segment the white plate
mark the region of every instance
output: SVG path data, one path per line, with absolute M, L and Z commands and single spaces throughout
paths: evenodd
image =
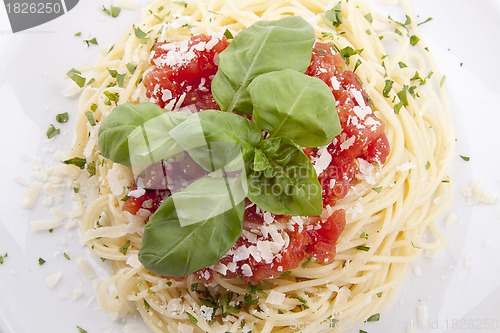
M 77 264 L 78 258 L 87 258 L 97 267 L 103 267 L 79 242 L 78 230 L 55 229 L 53 233 L 32 233 L 28 221 L 50 218 L 50 211 L 41 198 L 33 211 L 20 208 L 27 189 L 18 183 L 32 180 L 34 158 L 46 161 L 54 158 L 44 133 L 50 123 L 55 123 L 55 115 L 66 111 L 73 115 L 76 111 L 76 101 L 64 98 L 62 92 L 68 85 L 63 79 L 67 70 L 97 61 L 100 48 L 107 50 L 131 24 L 139 19 L 140 10 L 123 10 L 117 19 L 102 14 L 102 5 L 109 6 L 109 1 L 81 1 L 74 9 L 62 17 L 41 26 L 15 34 L 11 34 L 4 8 L 0 8 L 0 92 L 2 128 L 0 132 L 2 159 L 0 177 L 0 255 L 8 254 L 0 268 L 0 333 L 50 332 L 78 332 L 77 325 L 90 332 L 122 332 L 126 322 L 115 321 L 100 309 L 93 295 L 92 281 Z M 459 219 L 449 227 L 439 222 L 449 242 L 448 247 L 433 259 L 422 257 L 410 269 L 393 305 L 381 314 L 381 320 L 376 323 L 367 323 L 359 328 L 370 332 L 500 332 L 500 261 L 498 255 L 497 240 L 500 234 L 500 209 L 499 204 L 468 206 L 460 191 L 475 179 L 487 191 L 496 194 L 500 193 L 500 144 L 498 125 L 500 121 L 500 66 L 497 58 L 500 53 L 500 0 L 469 1 L 465 0 L 413 0 L 414 10 L 421 22 L 431 16 L 433 20 L 421 26 L 421 37 L 428 45 L 446 79 L 457 130 L 457 147 L 452 175 L 456 183 L 453 211 Z M 71 123 L 58 125 L 63 132 L 52 141 L 59 149 L 67 148 L 71 140 Z M 46 277 L 62 271 L 61 280 L 50 290 L 46 284 Z M 83 40 L 96 37 L 100 46 L 86 47 Z M 395 7 L 383 5 L 379 9 L 391 14 Z M 130 321 L 141 333 L 142 323 Z M 77 300 L 73 300 L 73 292 L 84 292 Z M 463 161 L 458 155 L 470 156 L 470 162 Z M 44 258 L 47 262 L 41 267 L 37 258 Z M 70 261 L 64 258 L 63 252 L 71 257 Z M 73 36 L 81 30 L 82 37 Z M 104 269 L 96 274 L 107 274 Z

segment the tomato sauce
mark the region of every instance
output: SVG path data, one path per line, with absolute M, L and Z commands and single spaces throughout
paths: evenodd
M 354 73 L 348 69 L 339 53 L 334 52 L 332 45 L 318 42 L 313 49 L 310 67 L 306 71 L 307 75 L 318 77 L 329 86 L 335 98 L 342 131 L 328 146 L 319 148 L 308 148 L 304 151 L 314 164 L 327 153 L 327 164 L 317 168 L 318 176 L 323 192 L 323 205 L 333 207 L 336 201 L 346 196 L 350 188 L 356 181 L 356 176 L 360 171 L 360 160 L 380 166 L 385 162 L 390 150 L 389 143 L 384 132 L 384 122 L 373 113 L 370 99 Z M 230 44 L 223 36 L 217 37 L 199 35 L 182 44 L 173 44 L 159 43 L 155 45 L 151 58 L 152 69 L 145 75 L 144 81 L 149 99 L 164 108 L 171 109 L 192 105 L 199 111 L 207 109 L 219 109 L 211 93 L 211 81 L 217 70 L 217 56 Z M 317 217 L 310 217 L 306 227 L 294 223 L 291 216 L 271 216 L 273 220 L 288 224 L 288 228 L 281 233 L 286 232 L 286 244 L 270 259 L 264 260 L 247 253 L 243 257 L 235 250 L 255 247 L 256 241 L 266 241 L 272 238 L 268 235 L 258 234 L 255 239 L 242 235 L 230 252 L 223 257 L 217 265 L 218 272 L 228 277 L 240 277 L 251 282 L 279 276 L 289 270 L 296 268 L 307 259 L 322 263 L 328 263 L 334 260 L 336 242 L 345 225 L 345 212 L 340 209 L 335 211 L 324 221 Z M 164 197 L 169 195 L 169 191 L 147 190 L 145 199 L 131 198 L 124 203 L 123 209 L 135 214 L 148 199 L 155 203 L 150 211 L 153 212 Z M 249 232 L 267 225 L 266 215 L 250 202 L 245 212 L 244 229 Z M 215 267 L 208 267 L 195 273 L 203 280 L 209 282 Z

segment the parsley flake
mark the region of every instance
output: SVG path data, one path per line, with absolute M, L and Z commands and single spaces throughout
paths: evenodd
M 123 254 L 124 255 L 126 255 L 130 246 L 131 243 L 130 240 L 128 240 L 120 247 L 119 252 Z
M 132 63 L 128 63 L 127 62 L 126 67 L 130 74 L 134 74 L 137 67 L 138 66 Z
M 196 324 L 198 323 L 198 319 L 193 315 L 188 312 L 186 312 L 187 316 L 188 316 L 189 320 L 192 324 Z
M 78 157 L 76 157 L 63 161 L 64 164 L 70 165 L 74 165 L 82 169 L 85 167 L 86 163 L 86 159 Z
M 339 27 L 342 23 L 343 19 L 341 11 L 341 6 L 339 2 L 336 6 L 331 9 L 326 11 L 323 17 L 324 21 L 332 28 L 335 29 Z
M 38 263 L 41 267 L 44 263 L 45 265 L 46 260 L 42 259 L 44 258 L 40 258 L 38 259 Z
M 68 112 L 64 112 L 66 113 L 61 113 L 56 115 L 56 121 L 60 123 L 66 123 L 68 121 L 69 117 Z
M 122 8 L 111 5 L 109 9 L 107 8 L 103 5 L 103 12 L 112 17 L 115 18 L 120 14 L 121 10 L 121 9 Z
M 50 139 L 54 137 L 58 134 L 60 133 L 60 129 L 56 128 L 55 128 L 53 124 L 50 124 L 46 132 L 46 135 L 48 139 Z
M 87 331 L 79 326 L 77 326 L 77 328 L 79 332 L 80 333 L 87 333 Z
M 88 110 L 85 114 L 91 126 L 95 126 L 96 124 L 95 118 L 94 117 L 93 112 L 89 111 Z
M 370 247 L 363 245 L 358 246 L 354 247 L 358 250 L 368 252 L 370 249 Z
M 394 82 L 395 81 L 389 80 L 385 80 L 385 85 L 383 91 L 383 95 L 384 97 L 389 98 L 389 94 L 393 86 Z
M 8 255 L 6 252 L 4 255 L 0 255 L 0 264 L 1 266 L 4 262 L 4 261 L 6 257 L 7 259 Z
M 85 86 L 86 79 L 85 78 L 81 76 L 81 72 L 73 68 L 66 73 L 67 76 L 72 80 L 81 88 L 84 86 Z
M 366 321 L 367 322 L 375 322 L 380 320 L 380 314 L 378 313 L 376 314 L 375 314 L 369 317 Z
M 94 36 L 94 38 L 86 40 L 83 41 L 88 45 L 86 46 L 90 46 L 90 44 L 97 45 L 98 45 L 97 39 Z
M 460 155 L 461 159 L 465 161 L 470 161 L 470 157 L 468 156 L 466 156 Z
M 420 41 L 420 38 L 418 36 L 414 35 L 413 34 L 410 38 L 410 43 L 413 47 L 414 46 Z

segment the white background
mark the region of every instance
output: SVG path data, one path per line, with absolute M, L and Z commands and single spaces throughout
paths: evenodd
M 76 101 L 67 99 L 61 94 L 70 84 L 63 78 L 68 70 L 97 62 L 100 50 L 107 50 L 140 15 L 140 10 L 123 10 L 117 19 L 106 16 L 101 10 L 103 4 L 109 7 L 110 1 L 89 1 L 83 0 L 69 13 L 47 24 L 16 34 L 11 33 L 4 7 L 0 5 L 0 148 L 2 153 L 0 167 L 0 254 L 9 253 L 0 269 L 0 333 L 51 332 L 77 332 L 77 324 L 89 332 L 122 332 L 123 322 L 115 321 L 102 311 L 93 297 L 92 280 L 75 264 L 79 258 L 86 258 L 88 254 L 80 244 L 77 230 L 56 229 L 53 233 L 34 233 L 29 230 L 29 221 L 50 217 L 49 209 L 40 201 L 32 212 L 20 207 L 27 189 L 18 183 L 32 180 L 33 159 L 50 160 L 56 152 L 47 148 L 54 144 L 63 150 L 71 141 L 71 123 L 58 125 L 63 132 L 49 143 L 45 136 L 48 125 L 55 122 L 55 115 L 63 112 L 76 113 Z M 418 277 L 411 266 L 392 308 L 382 313 L 380 322 L 367 324 L 361 328 L 369 332 L 500 332 L 486 327 L 496 321 L 500 326 L 500 252 L 497 244 L 500 233 L 500 204 L 468 206 L 460 191 L 476 179 L 486 191 L 500 195 L 500 129 L 500 66 L 498 58 L 500 51 L 500 0 L 413 0 L 414 10 L 421 22 L 431 16 L 433 20 L 421 26 L 420 37 L 429 47 L 446 79 L 456 128 L 457 145 L 452 176 L 455 184 L 455 200 L 451 210 L 459 219 L 450 226 L 439 223 L 449 242 L 448 247 L 434 259 L 423 257 L 414 264 L 422 273 Z M 60 281 L 53 289 L 47 288 L 45 280 L 51 273 L 64 272 Z M 87 47 L 82 40 L 97 37 L 100 46 Z M 428 318 L 417 318 L 417 306 L 428 310 Z M 84 293 L 77 301 L 71 300 L 74 289 L 82 289 Z M 39 256 L 47 260 L 46 265 L 38 266 Z M 99 267 L 100 260 L 89 256 L 92 263 Z M 463 161 L 458 155 L 470 156 L 470 162 Z M 382 5 L 379 10 L 390 11 L 393 7 Z M 64 259 L 63 252 L 70 254 L 71 261 Z M 75 32 L 83 32 L 81 37 L 74 37 Z

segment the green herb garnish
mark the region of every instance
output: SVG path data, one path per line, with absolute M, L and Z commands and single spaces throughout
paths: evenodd
M 363 245 L 358 246 L 354 247 L 358 250 L 368 252 L 370 249 L 370 247 Z
M 120 7 L 116 7 L 112 5 L 111 5 L 109 9 L 107 8 L 103 5 L 103 12 L 112 17 L 115 18 L 120 14 L 121 10 L 121 8 Z
M 60 134 L 60 129 L 56 128 L 55 128 L 53 124 L 50 124 L 46 132 L 46 135 L 48 139 L 50 139 L 54 137 L 59 134 Z
M 97 45 L 98 45 L 97 39 L 94 36 L 94 38 L 86 40 L 82 40 L 88 45 L 86 46 L 90 46 L 90 44 Z
M 77 328 L 79 332 L 80 333 L 87 333 L 87 331 L 79 326 L 77 326 Z
M 341 5 L 339 2 L 336 6 L 329 10 L 327 10 L 323 16 L 323 20 L 333 29 L 337 28 L 342 24 L 343 20 L 341 9 Z
M 459 155 L 462 160 L 466 161 L 470 161 L 470 157 L 469 156 Z
M 81 76 L 81 72 L 73 68 L 66 73 L 67 76 L 72 80 L 81 88 L 85 86 L 86 79 L 85 78 Z
M 56 121 L 60 123 L 66 123 L 68 121 L 69 117 L 68 112 L 64 112 L 66 113 L 61 113 L 56 115 Z
M 8 255 L 6 252 L 4 255 L 0 255 L 0 264 L 1 266 L 4 262 L 6 257 L 7 259 Z
M 127 62 L 126 67 L 130 74 L 134 74 L 137 67 L 138 66 L 132 63 L 128 63 Z
M 394 82 L 395 81 L 389 80 L 385 80 L 385 85 L 383 91 L 383 96 L 387 98 L 389 98 L 389 94 L 392 89 Z
M 128 240 L 120 247 L 119 252 L 123 254 L 124 255 L 126 255 L 130 246 L 131 243 L 130 240 Z
M 64 164 L 73 165 L 74 165 L 82 169 L 85 167 L 86 163 L 86 159 L 77 157 L 76 157 L 74 158 L 73 158 L 63 161 Z
M 378 313 L 376 314 L 375 314 L 369 317 L 366 321 L 367 322 L 375 322 L 380 320 L 380 314 Z
M 94 117 L 93 112 L 89 111 L 85 112 L 85 114 L 91 126 L 95 126 L 96 124 L 95 118 Z
M 102 156 L 122 165 L 146 168 L 155 163 L 186 153 L 203 169 L 218 176 L 201 178 L 166 198 L 149 220 L 144 230 L 139 259 L 147 269 L 161 275 L 184 276 L 218 261 L 231 247 L 242 233 L 242 223 L 246 197 L 264 210 L 277 214 L 317 216 L 322 212 L 321 187 L 312 163 L 303 151 L 303 147 L 314 147 L 326 145 L 341 131 L 334 99 L 329 87 L 322 81 L 303 74 L 309 65 L 315 39 L 314 30 L 306 21 L 298 17 L 289 17 L 276 21 L 261 21 L 235 35 L 231 45 L 219 55 L 219 69 L 212 82 L 212 92 L 222 111 L 208 110 L 194 114 L 167 111 L 151 103 L 118 105 L 101 124 L 98 141 Z M 235 170 L 245 170 L 245 181 L 248 185 L 243 191 L 241 175 Z M 146 34 L 136 27 L 134 32 L 138 38 L 145 38 Z M 118 94 L 115 99 L 104 91 L 110 103 L 118 101 Z M 251 115 L 250 119 L 235 113 Z M 217 244 L 213 246 L 201 246 L 201 244 Z
M 44 263 L 45 264 L 46 261 L 42 258 L 39 258 L 38 261 L 38 263 L 41 267 Z

